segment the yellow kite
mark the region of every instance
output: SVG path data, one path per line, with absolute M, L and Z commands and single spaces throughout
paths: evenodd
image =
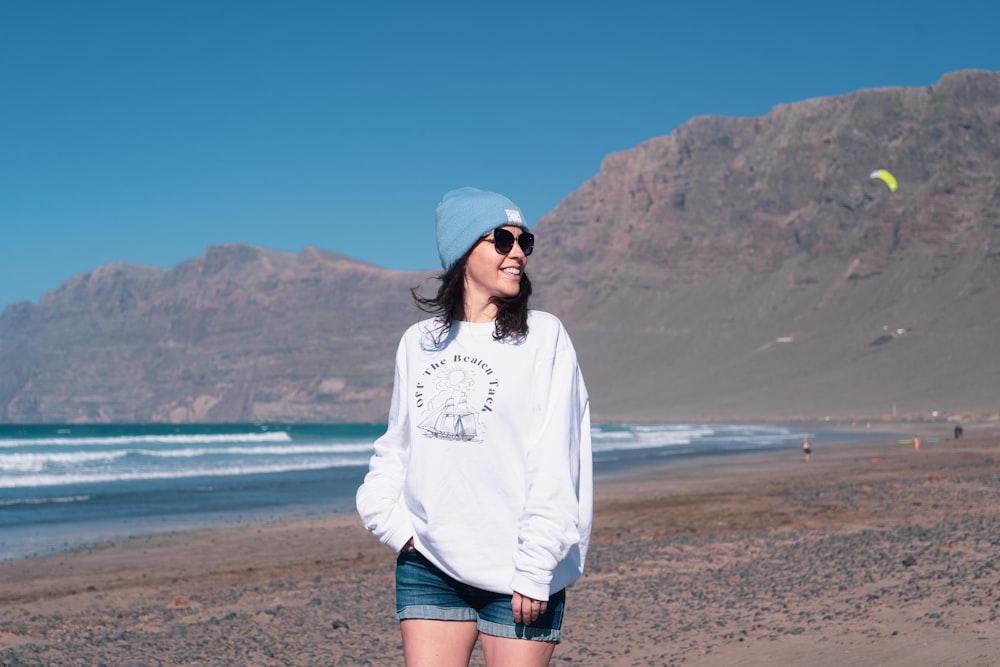
M 891 173 L 884 169 L 879 169 L 872 172 L 870 176 L 873 179 L 879 178 L 886 183 L 892 193 L 898 189 L 898 183 L 895 177 Z

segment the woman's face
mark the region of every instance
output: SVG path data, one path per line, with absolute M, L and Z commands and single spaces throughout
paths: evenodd
M 485 304 L 492 296 L 507 297 L 517 296 L 520 291 L 520 280 L 528 259 L 519 243 L 515 242 L 509 253 L 500 255 L 493 243 L 481 240 L 473 249 L 468 258 L 465 269 L 466 298 L 471 303 Z M 502 228 L 510 231 L 517 239 L 524 231 L 520 226 L 507 225 Z M 492 232 L 487 238 L 494 238 Z

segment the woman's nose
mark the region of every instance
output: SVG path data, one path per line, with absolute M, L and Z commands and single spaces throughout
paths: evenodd
M 518 237 L 515 241 L 511 250 L 507 255 L 508 257 L 521 260 L 526 259 L 526 255 L 520 245 Z

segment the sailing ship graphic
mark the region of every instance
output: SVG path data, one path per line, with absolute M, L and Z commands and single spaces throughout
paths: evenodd
M 476 439 L 479 431 L 478 414 L 468 407 L 467 393 L 462 393 L 456 402 L 454 396 L 448 396 L 439 409 L 431 411 L 425 419 L 418 424 L 419 428 L 423 430 L 431 437 L 448 440 L 461 441 L 472 441 Z

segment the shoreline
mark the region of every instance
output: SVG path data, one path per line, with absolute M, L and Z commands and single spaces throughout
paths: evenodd
M 864 665 L 989 665 L 1000 633 L 1000 599 L 992 593 L 1000 567 L 996 543 L 1000 513 L 1000 424 L 969 424 L 961 441 L 950 440 L 950 424 L 905 429 L 940 440 L 917 451 L 886 436 L 815 447 L 811 463 L 792 452 L 759 452 L 675 461 L 636 471 L 603 475 L 595 480 L 595 526 L 586 574 L 570 591 L 562 642 L 553 663 L 587 665 L 720 665 L 810 664 L 833 667 L 847 660 Z M 108 542 L 87 549 L 0 563 L 0 660 L 32 665 L 202 663 L 224 665 L 401 664 L 398 626 L 392 618 L 392 555 L 351 514 L 165 533 Z M 483 665 L 478 648 L 472 664 Z
M 257 524 L 354 512 L 354 495 L 367 467 L 353 465 L 311 470 L 291 470 L 258 475 L 214 477 L 210 474 L 176 483 L 124 481 L 103 486 L 99 483 L 66 487 L 43 487 L 36 497 L 43 502 L 22 501 L 22 507 L 5 507 L 0 527 L 5 539 L 0 544 L 0 562 L 91 549 L 105 542 L 178 531 Z M 632 471 L 706 457 L 718 460 L 741 454 L 745 429 L 763 429 L 768 434 L 746 451 L 797 450 L 800 438 L 807 434 L 819 445 L 881 435 L 865 425 L 846 426 L 824 423 L 763 425 L 759 424 L 676 425 L 679 429 L 708 430 L 693 437 L 686 443 L 671 443 L 669 434 L 664 445 L 643 446 L 640 435 L 625 427 L 636 446 L 601 448 L 609 437 L 613 443 L 618 433 L 616 425 L 595 424 L 595 478 L 605 478 Z M 122 427 L 112 437 L 134 438 L 138 432 Z M 724 444 L 729 432 L 735 433 L 732 443 Z M 197 439 L 205 434 L 194 430 L 189 435 Z M 671 425 L 651 424 L 654 430 Z M 274 425 L 269 430 L 278 432 L 284 429 Z M 772 434 L 777 440 L 767 442 Z

